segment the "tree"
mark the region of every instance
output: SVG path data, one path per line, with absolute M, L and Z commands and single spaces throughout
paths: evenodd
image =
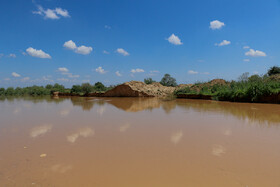
M 54 87 L 50 84 L 48 84 L 45 86 L 45 88 L 50 90 Z
M 176 79 L 172 77 L 168 74 L 165 74 L 163 78 L 161 79 L 160 83 L 164 86 L 170 86 L 174 87 L 177 86 Z
M 270 76 L 277 74 L 280 74 L 280 67 L 276 66 L 271 67 L 268 71 L 267 74 Z
M 83 83 L 81 87 L 83 92 L 86 94 L 88 94 L 92 92 L 93 88 L 90 84 L 91 83 Z
M 5 92 L 6 93 L 4 94 L 9 96 L 14 95 L 15 92 L 13 87 L 8 87 Z
M 96 82 L 94 86 L 94 90 L 99 91 L 106 91 L 106 87 L 100 82 Z
M 247 82 L 249 77 L 249 72 L 246 72 L 242 74 L 238 79 L 239 82 Z
M 251 76 L 248 78 L 249 83 L 250 82 L 257 82 L 262 81 L 262 77 L 260 77 L 260 76 L 256 74 Z
M 145 80 L 144 78 L 144 83 L 147 84 L 152 84 L 153 82 L 157 82 L 155 81 L 151 78 L 146 78 Z
M 5 94 L 5 88 L 0 88 L 0 96 Z
M 71 93 L 78 94 L 82 92 L 82 87 L 79 85 L 73 85 L 71 89 Z

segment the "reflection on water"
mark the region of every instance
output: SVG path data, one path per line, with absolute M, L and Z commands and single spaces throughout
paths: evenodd
M 51 131 L 53 125 L 51 124 L 47 124 L 45 125 L 44 125 L 32 128 L 30 132 L 30 136 L 33 138 L 35 138 L 39 136 L 41 136 L 45 134 L 46 134 L 46 133 Z
M 218 156 L 219 157 L 226 153 L 226 150 L 224 146 L 220 145 L 213 145 L 212 149 L 212 153 L 214 156 Z
M 86 127 L 87 128 L 83 128 L 78 130 L 74 133 L 67 136 L 67 141 L 69 141 L 71 143 L 75 143 L 76 141 L 79 137 L 83 137 L 86 138 L 94 135 L 94 130 L 92 128 Z
M 170 101 L 166 101 L 155 98 L 84 98 L 80 97 L 64 98 L 38 97 L 10 98 L 0 99 L 0 186 L 100 186 L 104 187 L 119 186 L 145 186 L 149 187 L 158 186 L 165 187 L 174 186 L 178 187 L 189 186 L 279 186 L 280 151 L 279 147 L 280 137 L 280 105 L 235 103 L 179 99 Z
M 180 131 L 173 133 L 171 136 L 171 142 L 175 144 L 178 144 L 183 136 L 183 132 L 181 131 Z
M 128 128 L 130 128 L 130 123 L 126 123 L 120 127 L 120 132 L 124 132 L 127 131 Z

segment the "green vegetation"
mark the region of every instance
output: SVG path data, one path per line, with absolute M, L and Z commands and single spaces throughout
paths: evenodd
M 27 95 L 34 96 L 39 96 L 50 95 L 54 92 L 69 93 L 81 95 L 87 94 L 93 92 L 104 92 L 113 88 L 113 86 L 108 87 L 104 86 L 101 82 L 98 82 L 93 85 L 89 84 L 90 83 L 85 83 L 81 85 L 73 85 L 71 89 L 66 89 L 63 85 L 57 84 L 57 83 L 53 85 L 49 84 L 44 87 L 45 86 L 36 86 L 26 87 L 22 88 L 18 87 L 17 88 L 9 87 L 7 89 L 3 88 L 0 88 L 0 96 L 29 96 Z
M 157 81 L 155 81 L 151 78 L 146 78 L 145 80 L 144 78 L 144 83 L 147 84 L 151 84 L 155 82 Z
M 168 74 L 165 74 L 163 78 L 161 79 L 160 84 L 162 84 L 164 86 L 169 86 L 173 87 L 177 86 L 177 84 L 176 79 L 172 77 Z
M 280 67 L 276 66 L 274 66 L 270 68 L 267 73 L 269 77 L 270 76 L 277 74 L 280 74 Z
M 275 78 L 276 74 L 280 75 L 279 67 L 273 67 L 268 71 L 267 75 L 261 76 L 257 75 L 253 75 L 249 77 L 249 73 L 245 73 L 240 76 L 237 81 L 226 82 L 226 81 L 222 82 L 221 79 L 212 80 L 212 81 L 204 83 L 195 84 L 189 87 L 177 90 L 173 93 L 176 95 L 184 94 L 207 95 L 211 95 L 214 99 L 221 100 L 229 101 L 250 102 L 258 102 L 262 101 L 263 97 L 268 97 L 280 93 L 280 80 Z

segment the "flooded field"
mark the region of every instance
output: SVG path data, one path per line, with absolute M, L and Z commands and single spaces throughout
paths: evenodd
M 54 99 L 46 98 L 12 98 L 0 100 L 0 186 L 86 186 L 109 187 L 184 187 L 188 186 L 197 187 L 203 186 L 224 187 L 238 186 L 247 187 L 280 187 L 280 105 L 235 103 L 193 100 L 182 100 L 164 101 L 152 98 L 64 98 Z

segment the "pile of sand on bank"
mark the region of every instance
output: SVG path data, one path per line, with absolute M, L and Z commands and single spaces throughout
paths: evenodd
M 105 93 L 104 94 L 105 97 L 165 97 L 171 94 L 175 91 L 176 88 L 174 87 L 168 87 L 164 86 L 159 83 L 146 84 L 142 82 L 138 81 L 131 81 L 117 86 L 111 90 L 110 90 Z

